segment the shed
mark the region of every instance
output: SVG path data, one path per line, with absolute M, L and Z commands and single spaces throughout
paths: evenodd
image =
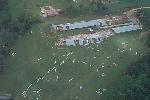
M 112 28 L 112 30 L 116 33 L 120 33 L 133 31 L 141 29 L 142 28 L 138 25 L 132 25 L 134 24 L 126 26 Z

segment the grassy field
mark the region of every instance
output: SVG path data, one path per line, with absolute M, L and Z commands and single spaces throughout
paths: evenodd
M 90 45 L 86 47 L 69 47 L 62 49 L 60 49 L 54 46 L 55 38 L 53 37 L 42 37 L 40 33 L 40 27 L 36 26 L 33 29 L 33 34 L 28 34 L 19 40 L 13 51 L 17 53 L 14 57 L 12 55 L 8 60 L 10 67 L 4 74 L 0 76 L 1 81 L 0 84 L 0 92 L 7 93 L 11 93 L 15 96 L 15 100 L 24 100 L 20 93 L 24 92 L 30 84 L 33 84 L 29 89 L 27 93 L 27 98 L 35 98 L 39 96 L 35 93 L 33 91 L 37 90 L 42 89 L 40 92 L 41 96 L 41 100 L 46 100 L 50 99 L 55 100 L 64 100 L 69 99 L 74 100 L 78 97 L 84 100 L 95 100 L 99 99 L 102 95 L 98 95 L 95 91 L 99 89 L 103 89 L 105 88 L 109 90 L 109 86 L 117 80 L 121 74 L 125 72 L 127 65 L 136 60 L 146 53 L 146 50 L 144 46 L 138 39 L 138 33 L 128 33 L 114 36 L 111 38 L 98 45 Z M 54 70 L 47 73 L 48 69 L 53 69 L 53 66 L 57 68 L 56 73 Z M 44 77 L 44 79 L 39 81 L 38 83 L 36 82 L 39 77 Z M 100 76 L 104 73 L 107 76 Z M 113 63 L 117 63 L 116 67 Z M 121 43 L 126 43 L 126 46 Z M 37 59 L 42 58 L 41 61 Z M 70 78 L 73 80 L 69 82 Z M 126 50 L 123 53 L 122 50 Z M 80 88 L 83 86 L 82 90 Z M 53 63 L 56 61 L 56 64 Z M 69 55 L 67 54 L 72 53 Z M 101 66 L 104 65 L 104 67 Z
M 141 57 L 146 54 L 147 50 L 143 43 L 139 39 L 139 32 L 135 32 L 127 33 L 122 34 L 111 37 L 100 44 L 96 45 L 89 45 L 85 47 L 71 47 L 59 48 L 54 45 L 56 41 L 57 37 L 60 33 L 51 33 L 43 35 L 40 33 L 44 31 L 45 28 L 48 32 L 48 28 L 49 23 L 56 23 L 70 21 L 68 22 L 77 21 L 83 19 L 88 19 L 97 18 L 98 16 L 82 16 L 78 18 L 69 19 L 62 17 L 50 18 L 45 20 L 41 23 L 36 25 L 32 28 L 33 33 L 28 32 L 25 36 L 20 38 L 14 47 L 13 52 L 17 52 L 15 56 L 10 56 L 7 60 L 9 67 L 7 71 L 0 75 L 0 93 L 12 93 L 14 97 L 14 100 L 35 100 L 38 96 L 42 100 L 97 100 L 102 99 L 100 94 L 95 93 L 100 89 L 108 89 L 105 91 L 109 91 L 109 86 L 116 83 L 114 82 L 125 72 L 127 67 L 131 62 L 135 61 Z M 39 16 L 39 7 L 45 4 L 49 4 L 49 0 L 10 0 L 9 5 L 11 9 L 11 12 L 14 18 L 20 14 L 23 11 L 29 12 L 36 16 Z M 64 0 L 53 0 L 53 4 L 58 7 L 64 7 L 65 5 Z M 22 92 L 27 90 L 27 97 L 25 99 L 22 95 Z M 28 89 L 27 89 L 31 83 L 33 85 Z M 38 95 L 35 91 L 37 91 L 40 90 Z M 39 78 L 43 78 L 43 79 L 38 81 Z M 82 30 L 84 33 L 87 30 Z M 149 2 L 148 0 L 146 1 L 144 2 Z M 133 2 L 127 1 L 131 3 Z

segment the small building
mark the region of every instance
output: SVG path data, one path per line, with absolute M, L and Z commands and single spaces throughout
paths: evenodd
M 44 7 L 40 7 L 42 16 L 44 17 L 53 16 L 58 16 L 61 10 L 62 9 L 55 9 L 51 6 L 42 6 Z
M 77 29 L 85 28 L 97 26 L 99 27 L 106 26 L 107 25 L 105 19 L 95 19 L 97 20 L 83 21 L 71 23 L 62 24 L 56 25 L 52 25 L 53 30 L 56 31 L 63 31 Z
M 112 30 L 116 33 L 130 32 L 133 31 L 141 29 L 142 28 L 138 25 L 130 24 L 132 25 L 118 27 L 112 28 Z

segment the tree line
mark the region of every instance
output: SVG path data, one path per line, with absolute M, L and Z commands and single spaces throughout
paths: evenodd
M 7 66 L 7 64 L 5 62 L 6 56 L 7 58 L 8 54 L 9 56 L 12 49 L 13 44 L 14 45 L 18 38 L 19 37 L 23 36 L 32 26 L 34 24 L 39 22 L 40 20 L 39 18 L 32 16 L 33 15 L 25 12 L 22 12 L 15 20 L 11 18 L 10 10 L 8 4 L 8 0 L 0 0 L 0 71 L 3 71 Z
M 72 1 L 74 0 L 66 0 L 67 4 L 67 6 L 63 9 L 63 13 L 64 15 L 74 17 L 82 15 L 91 14 L 99 14 L 103 15 L 108 13 L 108 9 L 107 6 L 102 3 L 101 0 L 87 0 L 84 5 L 84 3 L 76 3 Z
M 143 29 L 143 30 L 148 32 L 146 40 L 146 44 L 149 48 L 150 46 L 150 13 L 149 13 L 146 11 L 142 9 L 143 10 L 138 10 L 136 15 L 140 21 L 143 26 L 144 26 Z

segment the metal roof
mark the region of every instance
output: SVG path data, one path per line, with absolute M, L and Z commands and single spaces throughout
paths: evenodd
M 63 28 L 63 30 L 69 30 L 80 28 L 83 28 L 93 26 L 103 26 L 107 25 L 105 19 L 95 19 L 97 20 L 83 21 L 71 23 L 61 24 L 57 25 L 53 25 L 53 29 L 54 27 L 55 31 L 58 26 L 59 26 Z M 68 29 L 67 28 L 68 26 Z
M 112 31 L 113 29 L 115 33 L 119 33 L 126 32 L 134 31 L 140 29 L 141 29 L 139 25 L 127 25 L 129 26 L 125 26 L 112 28 Z

